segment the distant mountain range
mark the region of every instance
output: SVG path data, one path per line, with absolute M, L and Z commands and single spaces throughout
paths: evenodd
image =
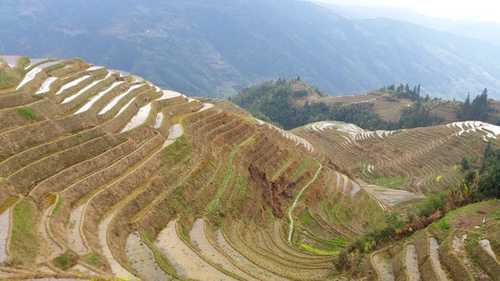
M 333 4 L 327 0 L 311 0 L 312 2 L 317 3 L 327 8 L 331 9 L 336 13 L 342 16 L 353 19 L 366 19 L 383 18 L 390 19 L 412 23 L 430 28 L 448 32 L 461 36 L 479 40 L 500 46 L 500 23 L 483 21 L 461 20 L 454 20 L 442 18 L 437 18 L 424 15 L 410 9 L 385 7 L 346 5 L 339 5 Z
M 154 0 L 142 1 L 128 0 L 118 1 L 76 0 L 72 1 L 52 0 L 43 1 L 29 0 L 23 1 L 5 0 L 0 7 L 0 38 L 0 54 L 22 54 L 34 57 L 81 57 L 90 62 L 136 73 L 162 86 L 201 96 L 228 96 L 251 84 L 280 77 L 301 77 L 331 95 L 358 93 L 400 82 L 425 85 L 423 90 L 436 96 L 463 98 L 469 92 L 476 93 L 487 87 L 492 97 L 500 97 L 500 48 L 490 43 L 414 24 L 391 19 L 365 19 L 347 18 L 330 9 L 310 2 L 290 0 L 174 0 L 164 1 Z

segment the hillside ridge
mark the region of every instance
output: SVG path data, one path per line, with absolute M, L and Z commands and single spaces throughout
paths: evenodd
M 312 86 L 299 77 L 295 79 L 281 79 L 264 82 L 243 90 L 236 96 L 229 99 L 263 120 L 273 123 L 283 128 L 290 130 L 310 123 L 327 120 L 336 120 L 355 124 L 366 129 L 377 130 L 390 130 L 438 125 L 461 121 L 476 120 L 499 125 L 500 115 L 500 102 L 488 97 L 488 88 L 475 97 L 468 96 L 464 101 L 448 100 L 424 95 L 420 84 L 412 87 L 407 84 L 393 85 L 361 95 L 343 96 L 330 96 Z

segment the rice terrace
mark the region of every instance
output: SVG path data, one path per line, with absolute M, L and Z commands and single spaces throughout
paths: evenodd
M 500 280 L 500 200 L 488 195 L 475 199 L 486 181 L 480 175 L 496 155 L 500 127 L 480 121 L 459 121 L 424 127 L 370 131 L 345 122 L 323 120 L 288 130 L 254 117 L 244 109 L 226 100 L 192 97 L 160 87 L 135 75 L 90 64 L 80 59 L 32 59 L 25 57 L 2 57 L 0 68 L 0 280 L 7 280 L 403 280 Z M 473 171 L 464 179 L 466 170 Z

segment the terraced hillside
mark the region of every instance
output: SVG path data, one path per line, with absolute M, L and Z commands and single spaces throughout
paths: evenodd
M 389 122 L 399 122 L 403 110 L 414 105 L 416 101 L 401 97 L 397 97 L 391 93 L 375 91 L 363 95 L 341 96 L 328 96 L 316 101 L 320 101 L 330 105 L 342 104 L 343 105 L 350 105 L 363 104 L 371 106 L 374 113 L 383 120 Z M 436 116 L 446 122 L 452 122 L 458 119 L 457 114 L 461 102 L 441 100 L 437 100 L 429 103 L 429 107 L 431 114 Z M 497 117 L 497 113 L 493 113 L 492 120 Z M 494 106 L 498 105 L 495 101 Z
M 407 239 L 373 253 L 370 258 L 370 263 L 375 270 L 379 280 L 496 280 L 500 280 L 499 248 L 500 238 L 500 201 L 494 200 L 471 205 L 454 211 L 428 227 L 416 233 Z
M 399 132 L 357 132 L 345 131 L 345 125 L 315 124 L 289 132 L 257 119 L 228 102 L 193 99 L 179 93 L 162 89 L 136 76 L 88 64 L 78 59 L 62 60 L 10 59 L 0 70 L 17 72 L 0 93 L 0 280 L 47 280 L 108 279 L 117 278 L 129 280 L 348 280 L 353 278 L 349 273 L 335 272 L 334 261 L 339 252 L 361 235 L 385 226 L 390 204 L 374 195 L 373 188 L 354 177 L 372 179 L 377 175 L 392 175 L 393 167 L 402 167 L 395 172 L 408 171 L 410 191 L 427 191 L 433 188 L 423 174 L 435 169 L 432 165 L 451 167 L 459 158 L 444 158 L 426 162 L 429 166 L 417 167 L 433 149 L 454 148 L 475 153 L 499 133 L 486 124 L 470 123 Z M 375 278 L 381 274 L 377 262 L 383 256 L 377 255 L 372 260 L 366 259 L 356 279 Z M 412 153 L 398 158 L 379 157 L 385 147 L 379 140 L 390 141 L 397 150 L 399 142 L 407 142 L 403 150 Z M 390 198 L 421 198 L 420 194 L 397 190 Z M 355 150 L 365 143 L 372 148 L 368 153 Z M 499 253 L 493 238 L 489 239 L 492 253 Z M 441 181 L 453 181 L 452 172 Z M 366 159 L 366 165 L 359 166 L 360 159 Z M 462 148 L 456 142 L 465 142 Z
M 396 187 L 416 193 L 423 193 L 443 190 L 461 180 L 460 163 L 464 157 L 475 162 L 479 161 L 487 143 L 497 144 L 497 137 L 500 133 L 500 127 L 485 123 L 473 121 L 452 123 L 445 125 L 393 131 L 368 131 L 351 124 L 324 121 L 308 125 L 294 130 L 296 134 L 306 139 L 332 162 L 334 166 L 340 168 L 355 177 L 368 183 L 392 188 Z M 385 190 L 375 189 L 376 192 Z
M 226 102 L 203 102 L 172 91 L 163 90 L 138 77 L 88 64 L 80 60 L 29 60 L 23 65 L 16 65 L 12 60 L 2 67 L 22 73 L 14 85 L 5 87 L 0 91 L 0 171 L 2 190 L 0 197 L 0 277 L 10 280 L 52 278 L 80 279 L 120 277 L 126 279 L 160 280 L 181 279 L 214 280 L 326 280 L 332 278 L 332 255 L 344 245 L 352 233 L 358 233 L 379 222 L 360 221 L 356 215 L 349 219 L 318 216 L 317 231 L 308 232 L 301 215 L 308 210 L 309 190 L 345 199 L 331 204 L 341 209 L 358 199 L 373 203 L 375 217 L 383 217 L 382 210 L 346 176 L 325 166 L 314 157 L 314 146 L 301 138 L 254 118 Z M 344 179 L 332 184 L 331 178 Z M 348 226 L 353 223 L 359 226 L 353 229 Z

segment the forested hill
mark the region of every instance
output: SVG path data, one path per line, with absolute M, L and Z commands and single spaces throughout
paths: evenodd
M 477 120 L 496 124 L 500 123 L 499 103 L 488 98 L 488 90 L 484 89 L 482 93 L 474 97 L 468 96 L 464 102 L 430 97 L 421 93 L 421 86 L 397 85 L 392 85 L 365 95 L 333 97 L 327 95 L 303 81 L 298 79 L 270 81 L 244 89 L 241 93 L 230 100 L 249 111 L 256 117 L 266 121 L 274 123 L 286 129 L 293 129 L 309 123 L 326 120 L 333 120 L 356 124 L 362 128 L 374 130 L 390 130 L 404 128 L 415 128 L 448 123 L 456 121 Z
M 328 93 L 351 93 L 375 89 L 385 85 L 401 82 L 426 85 L 425 90 L 434 95 L 443 95 L 464 98 L 467 92 L 477 93 L 487 86 L 492 96 L 500 92 L 500 50 L 488 44 L 411 24 L 390 20 L 351 20 L 339 16 L 329 9 L 305 1 L 287 0 L 180 0 L 158 1 L 110 0 L 106 1 L 88 0 L 63 1 L 59 0 L 35 1 L 3 0 L 0 9 L 0 25 L 7 28 L 0 29 L 0 53 L 28 55 L 34 57 L 81 57 L 90 62 L 139 74 L 160 85 L 195 95 L 229 95 L 251 84 L 279 77 L 294 77 L 299 75 Z

